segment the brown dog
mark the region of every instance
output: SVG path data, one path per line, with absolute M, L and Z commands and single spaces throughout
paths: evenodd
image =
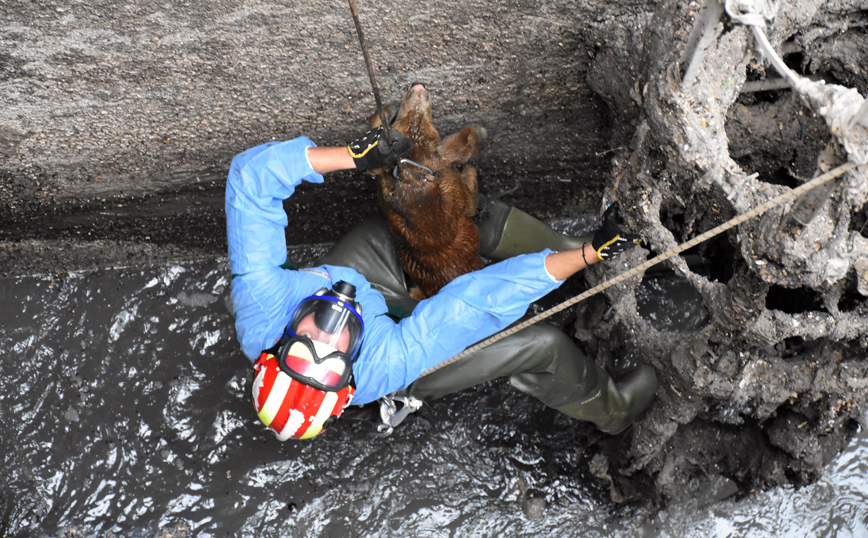
M 377 182 L 380 203 L 393 236 L 396 251 L 405 271 L 417 285 L 410 292 L 414 299 L 422 299 L 433 295 L 455 277 L 483 267 L 479 254 L 478 230 L 471 218 L 476 213 L 477 193 L 477 176 L 475 167 L 465 166 L 459 171 L 455 165 L 460 165 L 477 155 L 479 140 L 486 132 L 479 126 L 468 126 L 442 140 L 432 122 L 431 98 L 422 84 L 414 84 L 403 98 L 392 127 L 413 141 L 414 147 L 395 168 L 383 168 L 369 171 Z M 375 114 L 370 123 L 373 128 L 381 125 L 380 116 Z

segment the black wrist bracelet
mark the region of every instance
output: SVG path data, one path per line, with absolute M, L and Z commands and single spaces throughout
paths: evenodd
M 586 243 L 582 248 L 582 253 L 583 261 L 585 262 L 586 266 L 589 266 L 585 256 L 585 248 L 587 245 Z

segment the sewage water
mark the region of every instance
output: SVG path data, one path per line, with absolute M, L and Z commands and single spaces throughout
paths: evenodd
M 432 420 L 413 417 L 387 438 L 377 434 L 374 422 L 342 421 L 312 442 L 280 443 L 258 423 L 250 402 L 251 367 L 237 348 L 229 304 L 229 272 L 225 259 L 0 279 L 0 536 L 54 536 L 69 530 L 84 536 L 182 536 L 389 537 L 393 536 L 712 537 L 851 537 L 868 536 L 868 439 L 863 435 L 832 463 L 819 483 L 798 490 L 783 488 L 737 500 L 726 498 L 726 484 L 706 484 L 657 515 L 607 503 L 605 492 L 579 470 L 582 451 L 570 420 L 497 381 L 434 402 Z M 639 295 L 644 308 L 670 292 L 670 284 L 659 278 Z M 531 496 L 546 501 L 541 517 L 529 517 L 523 509 Z

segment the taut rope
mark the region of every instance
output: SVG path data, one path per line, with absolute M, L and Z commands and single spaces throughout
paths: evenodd
M 518 324 L 502 331 L 466 349 L 449 359 L 423 372 L 420 377 L 427 375 L 465 357 L 523 329 L 555 314 L 587 298 L 637 275 L 651 267 L 728 230 L 752 218 L 760 215 L 772 208 L 792 200 L 813 189 L 833 180 L 857 166 L 855 162 L 848 162 L 790 191 L 769 200 L 753 209 L 695 237 L 621 274 Z
M 358 11 L 355 0 L 348 0 L 363 56 L 365 61 L 368 74 L 372 87 L 375 100 L 377 107 L 377 113 L 379 114 L 383 128 L 383 135 L 387 143 L 391 145 L 391 138 L 389 132 L 389 123 L 384 111 L 381 100 L 372 65 L 369 56 L 365 40 L 359 18 Z

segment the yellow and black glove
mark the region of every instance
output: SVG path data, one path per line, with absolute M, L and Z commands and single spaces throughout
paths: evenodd
M 607 209 L 603 216 L 603 222 L 600 228 L 596 231 L 592 241 L 592 245 L 599 260 L 607 260 L 616 255 L 642 242 L 641 236 L 631 234 L 626 234 L 621 231 L 623 223 L 619 211 L 619 204 L 616 202 Z
M 378 127 L 367 132 L 360 138 L 351 142 L 348 146 L 349 152 L 353 158 L 357 169 L 361 171 L 385 167 L 397 161 L 400 156 L 412 149 L 413 142 L 394 129 L 389 129 L 389 135 L 391 139 L 390 145 L 383 134 L 383 127 Z

